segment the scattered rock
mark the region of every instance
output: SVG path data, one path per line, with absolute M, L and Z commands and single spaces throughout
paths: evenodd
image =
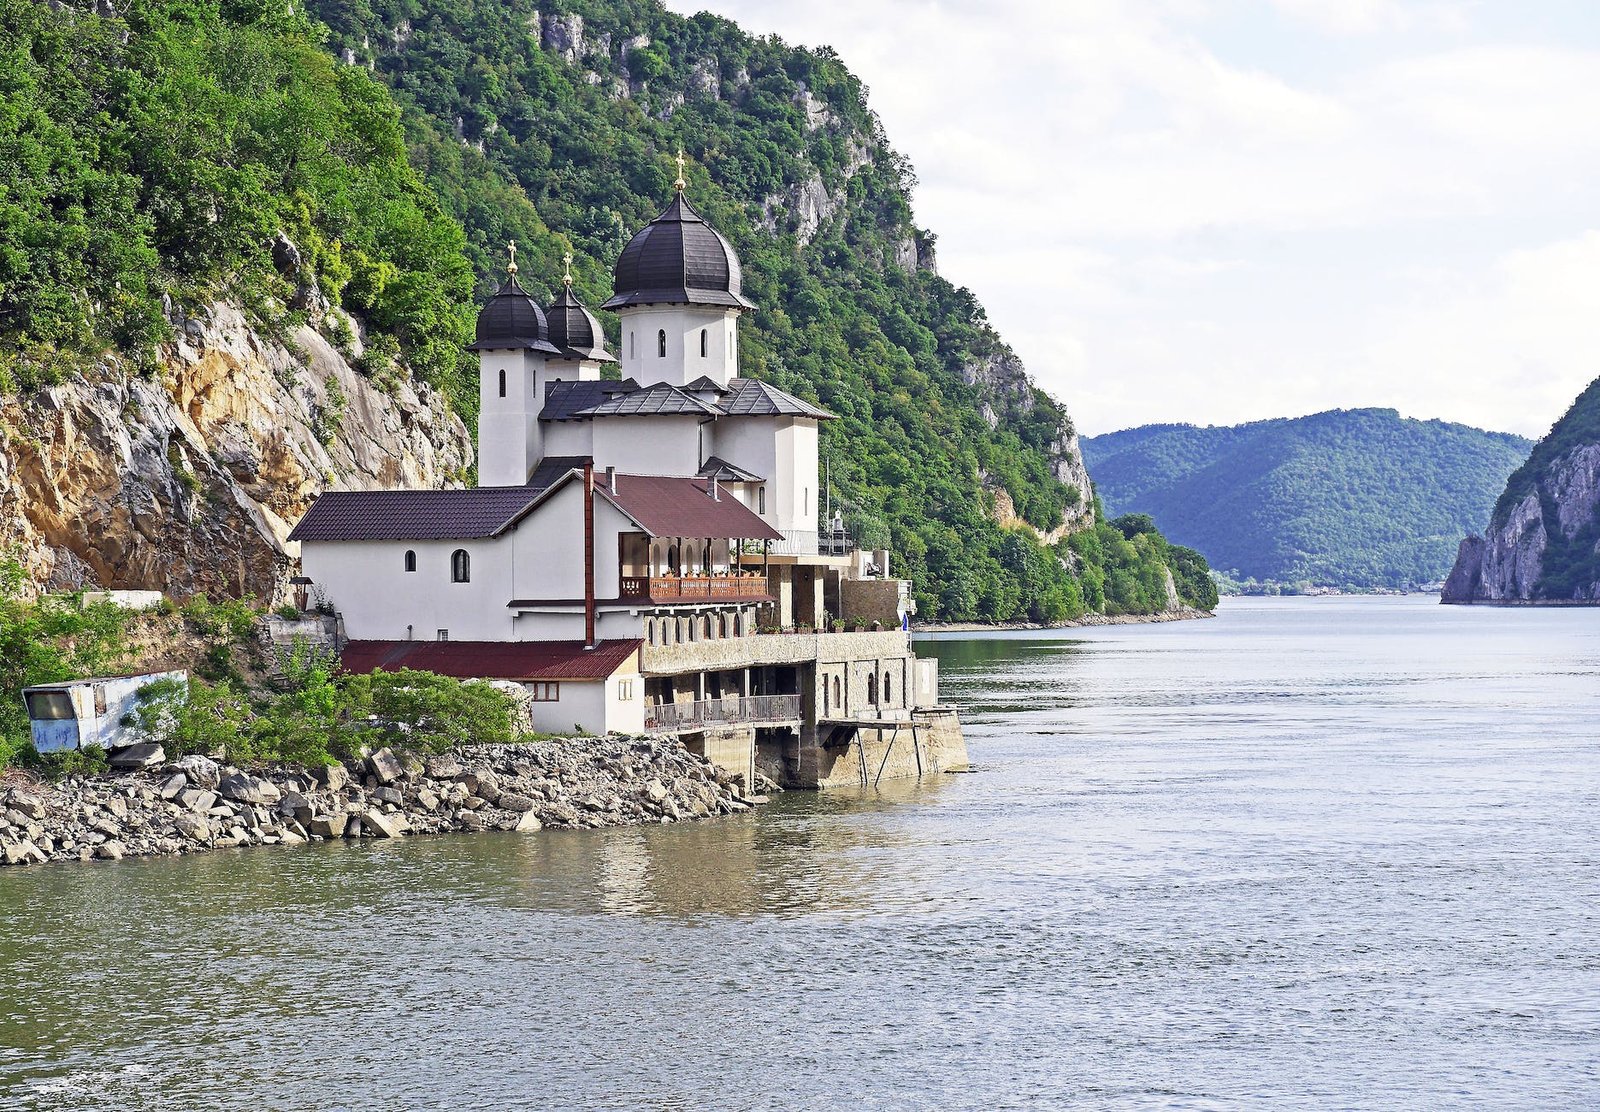
M 404 766 L 392 750 L 386 747 L 375 752 L 367 760 L 368 767 L 381 785 L 388 785 L 402 778 L 404 774 Z
M 275 804 L 281 797 L 281 792 L 277 785 L 264 778 L 241 772 L 237 772 L 223 778 L 218 785 L 219 793 L 224 797 L 241 803 L 253 805 L 264 805 Z
M 112 751 L 108 757 L 108 764 L 113 770 L 130 771 L 160 766 L 166 762 L 166 754 L 162 745 L 155 743 L 139 743 Z
M 117 861 L 121 861 L 127 849 L 121 842 L 114 840 L 108 840 L 95 848 L 95 856 L 100 859 Z
M 309 832 L 313 835 L 329 839 L 335 839 L 344 836 L 347 824 L 350 816 L 342 811 L 327 815 L 313 816 L 308 825 Z
M 315 772 L 317 779 L 327 790 L 335 792 L 342 791 L 351 778 L 348 770 L 342 763 L 318 767 Z
M 214 788 L 220 783 L 221 770 L 216 761 L 201 755 L 193 754 L 181 758 L 175 763 L 175 767 L 186 776 L 189 783 L 206 788 Z
M 379 838 L 395 838 L 404 835 L 408 828 L 405 818 L 399 814 L 385 814 L 377 812 L 368 812 L 361 816 L 363 824 L 369 833 Z

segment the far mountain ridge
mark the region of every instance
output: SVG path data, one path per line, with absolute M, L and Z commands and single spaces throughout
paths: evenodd
M 1234 426 L 1149 425 L 1083 440 L 1085 458 L 1107 513 L 1147 512 L 1173 540 L 1199 549 L 1212 566 L 1236 578 L 1347 589 L 1406 589 L 1441 581 L 1449 569 L 1459 536 L 1486 524 L 1499 488 L 1532 448 L 1526 438 L 1436 419 L 1406 418 L 1390 407 L 1327 410 L 1302 417 L 1265 419 Z

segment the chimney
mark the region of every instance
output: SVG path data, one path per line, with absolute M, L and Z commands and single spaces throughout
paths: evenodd
M 595 574 L 594 553 L 594 484 L 593 461 L 585 461 L 583 479 L 584 515 L 585 609 L 585 650 L 596 648 Z
M 720 501 L 720 493 L 719 476 L 714 472 L 711 478 L 708 494 L 715 501 Z

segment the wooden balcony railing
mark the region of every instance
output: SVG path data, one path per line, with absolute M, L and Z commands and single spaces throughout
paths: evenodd
M 796 695 L 733 696 L 685 703 L 666 703 L 646 708 L 645 730 L 653 732 L 679 732 L 726 725 L 755 725 L 791 722 L 801 717 L 801 697 Z
M 620 582 L 619 594 L 621 598 L 658 602 L 739 600 L 766 597 L 769 593 L 769 585 L 766 576 L 622 576 Z

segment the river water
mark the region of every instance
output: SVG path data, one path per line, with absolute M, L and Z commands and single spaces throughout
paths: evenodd
M 1214 621 L 937 642 L 946 697 L 963 706 L 976 773 L 866 795 L 789 793 L 754 815 L 674 827 L 408 840 L 0 872 L 0 1108 L 608 1108 L 1597 1107 L 1600 1091 L 1600 611 L 1449 608 L 1414 599 L 1228 600 Z

